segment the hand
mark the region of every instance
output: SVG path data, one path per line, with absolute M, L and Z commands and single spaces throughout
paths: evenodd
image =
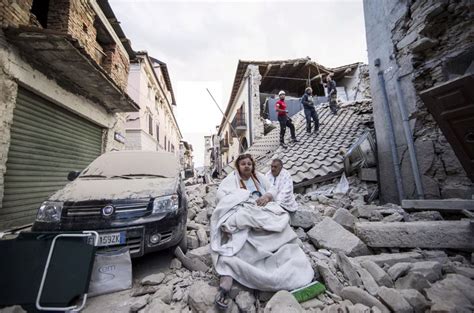
M 256 202 L 258 206 L 265 206 L 268 202 L 272 201 L 271 200 L 268 195 L 263 195 L 263 196 L 257 199 Z

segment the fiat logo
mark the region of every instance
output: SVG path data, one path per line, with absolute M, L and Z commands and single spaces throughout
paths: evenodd
M 109 205 L 105 206 L 102 210 L 102 215 L 105 216 L 111 216 L 114 212 L 115 208 L 111 205 Z

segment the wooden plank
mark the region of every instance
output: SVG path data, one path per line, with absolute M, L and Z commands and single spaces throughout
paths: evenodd
M 474 211 L 474 200 L 462 199 L 444 199 L 440 200 L 402 200 L 402 208 L 407 209 L 429 209 L 445 211 L 453 211 L 470 210 Z
M 427 248 L 442 249 L 442 248 L 474 251 L 474 223 L 468 220 L 466 221 L 431 221 L 409 222 L 395 222 L 391 223 L 377 222 L 363 222 L 355 224 L 356 235 L 370 247 L 403 248 Z

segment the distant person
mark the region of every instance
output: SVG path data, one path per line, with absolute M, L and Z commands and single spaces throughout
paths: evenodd
M 338 110 L 337 99 L 337 95 L 336 82 L 332 79 L 332 75 L 328 75 L 327 78 L 327 90 L 329 105 L 331 112 L 335 115 L 336 115 Z
M 281 205 L 284 209 L 290 212 L 295 212 L 298 208 L 298 204 L 295 199 L 293 191 L 293 181 L 290 174 L 287 170 L 283 168 L 283 162 L 279 159 L 274 159 L 271 164 L 271 170 L 267 172 L 266 177 L 275 188 L 276 186 L 277 194 L 276 198 L 274 201 Z
M 286 95 L 283 90 L 278 93 L 279 99 L 275 105 L 275 109 L 277 113 L 278 119 L 280 126 L 280 144 L 283 148 L 287 147 L 284 141 L 285 134 L 287 126 L 290 130 L 290 133 L 292 138 L 292 142 L 298 142 L 295 132 L 295 128 L 290 117 L 288 115 L 287 105 L 284 100 Z
M 304 112 L 306 119 L 306 131 L 307 133 L 311 133 L 311 125 L 313 121 L 314 123 L 314 133 L 317 133 L 319 130 L 319 118 L 314 106 L 314 102 L 312 94 L 312 89 L 311 87 L 307 87 L 303 96 L 301 100 L 302 104 L 303 104 Z

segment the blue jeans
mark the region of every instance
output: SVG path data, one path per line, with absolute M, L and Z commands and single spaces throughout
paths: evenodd
M 315 132 L 319 130 L 319 120 L 318 115 L 314 107 L 310 108 L 304 108 L 304 112 L 306 119 L 306 130 L 307 132 L 311 132 L 311 122 L 314 121 L 314 130 Z

